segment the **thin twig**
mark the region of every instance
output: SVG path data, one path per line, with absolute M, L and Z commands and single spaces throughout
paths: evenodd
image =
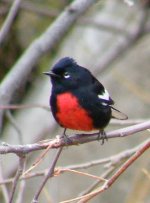
M 138 158 L 148 149 L 150 148 L 150 138 L 146 143 L 142 144 L 144 145 L 140 147 L 142 148 L 139 148 L 137 152 L 126 161 L 117 171 L 106 183 L 105 182 L 103 186 L 88 194 L 81 197 L 73 198 L 75 199 L 67 200 L 60 203 L 69 203 L 75 201 L 80 200 L 79 203 L 85 203 L 99 194 L 103 192 L 109 188 L 128 167 Z
M 69 166 L 55 168 L 54 172 L 54 176 L 56 175 L 60 175 L 60 174 L 65 172 L 65 169 L 69 169 L 76 170 L 86 169 L 91 167 L 100 165 L 101 164 L 108 164 L 104 167 L 110 168 L 114 167 L 114 165 L 118 164 L 123 160 L 128 158 L 140 148 L 145 142 L 144 140 L 144 142 L 137 146 L 133 148 L 126 150 L 123 151 L 117 154 L 113 155 L 110 157 L 103 158 L 99 160 L 94 160 L 86 163 L 74 165 L 67 165 Z M 47 175 L 47 169 L 42 171 L 31 173 L 26 174 L 22 174 L 21 178 L 20 176 L 20 180 L 28 179 L 40 176 L 45 176 L 46 173 Z M 0 185 L 5 184 L 11 183 L 13 180 L 13 178 L 9 178 L 11 179 L 4 180 L 0 182 Z
M 5 184 L 3 184 L 1 188 L 2 192 L 5 202 L 8 202 L 9 198 L 9 196 L 7 188 Z M 2 171 L 3 171 L 2 168 L 2 163 L 0 159 L 0 181 L 3 182 L 4 180 L 3 174 Z
M 25 190 L 26 186 L 26 182 L 27 181 L 23 180 L 21 182 L 18 190 L 19 192 L 16 199 L 16 203 L 22 203 L 23 201 L 23 199 L 24 195 L 23 197 Z
M 58 149 L 54 158 L 47 174 L 46 175 L 44 180 L 39 188 L 32 201 L 32 203 L 37 203 L 38 201 L 39 196 L 43 188 L 50 177 L 52 177 L 52 174 L 53 176 L 55 166 L 60 155 L 63 148 L 62 147 Z
M 27 176 L 25 175 L 27 174 L 33 170 L 33 168 L 34 170 L 36 166 L 38 166 L 45 156 L 51 147 L 50 144 L 42 154 L 40 154 L 40 155 L 34 162 L 31 167 L 24 172 L 23 176 Z
M 25 156 L 19 156 L 19 163 L 16 175 L 15 176 L 13 183 L 10 197 L 9 202 L 10 203 L 14 202 L 13 201 L 14 196 L 15 192 L 19 179 L 23 172 L 24 168 L 25 160 Z
M 147 170 L 143 168 L 142 171 L 146 176 L 146 178 L 147 176 L 150 181 L 150 174 Z
M 71 172 L 81 175 L 87 176 L 92 178 L 97 179 L 100 181 L 104 181 L 103 182 L 107 181 L 107 180 L 101 177 L 95 175 L 91 175 L 91 174 L 79 171 L 67 168 L 65 169 L 63 169 L 62 172 Z
M 79 193 L 79 197 L 82 196 L 83 196 L 93 191 L 102 181 L 100 180 L 96 180 L 93 184 L 80 194 Z M 112 167 L 106 170 L 100 177 L 104 178 L 104 179 L 108 178 L 109 175 L 114 171 L 115 167 L 112 166 Z
M 19 8 L 21 1 L 22 0 L 15 0 L 13 3 L 11 8 L 5 21 L 0 31 L 0 46 L 4 41 L 9 32 L 10 28 L 12 24 L 19 9 Z
M 21 180 L 19 187 L 18 192 L 19 190 L 19 192 L 16 198 L 16 203 L 22 203 L 23 202 L 24 194 L 26 187 L 26 182 L 23 178 L 22 181 L 21 178 L 26 166 L 26 159 L 24 165 L 24 170 L 22 172 L 21 176 L 19 178 L 20 181 Z
M 139 149 L 136 153 L 123 164 L 110 179 L 97 191 L 96 192 L 96 193 L 92 195 L 87 198 L 83 198 L 80 202 L 81 203 L 85 203 L 90 200 L 90 199 L 94 197 L 98 194 L 99 194 L 104 191 L 108 189 L 118 178 L 133 162 L 143 154 L 146 150 L 150 148 L 150 140 L 148 141 L 140 148 Z
M 13 104 L 11 105 L 0 105 L 0 109 L 6 110 L 7 109 L 11 110 L 10 109 L 12 110 L 21 109 L 38 108 L 41 108 L 46 110 L 50 110 L 50 107 L 45 105 L 37 104 Z
M 140 146 L 144 144 L 143 143 L 131 149 L 125 150 L 124 151 L 112 156 L 104 158 L 97 160 L 93 160 L 89 162 L 81 164 L 74 165 L 70 165 L 63 168 L 58 168 L 58 170 L 62 173 L 64 169 L 65 172 L 65 169 L 79 170 L 80 169 L 88 169 L 88 168 L 103 164 L 104 164 L 105 168 L 109 168 L 119 163 L 124 159 L 127 159 L 128 158 L 140 148 L 138 147 L 142 147 Z M 144 142 L 145 144 L 145 141 Z

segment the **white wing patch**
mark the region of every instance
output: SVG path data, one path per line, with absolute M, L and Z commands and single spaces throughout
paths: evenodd
M 107 106 L 109 105 L 103 102 L 101 103 L 103 106 Z
M 98 98 L 106 100 L 110 101 L 109 100 L 109 96 L 110 98 L 108 91 L 105 89 L 103 93 L 98 95 Z

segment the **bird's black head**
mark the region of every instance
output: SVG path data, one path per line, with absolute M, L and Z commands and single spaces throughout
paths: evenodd
M 90 84 L 92 80 L 92 76 L 90 72 L 86 69 L 78 65 L 75 61 L 75 60 L 69 57 L 65 57 L 61 59 L 52 67 L 52 68 L 50 72 L 45 73 L 45 74 L 50 76 L 51 78 L 52 84 L 56 91 L 62 92 L 65 91 L 77 89 L 83 87 L 83 89 L 86 85 Z

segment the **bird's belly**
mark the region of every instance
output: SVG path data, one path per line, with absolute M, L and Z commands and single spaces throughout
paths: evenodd
M 85 109 L 82 108 L 78 102 L 77 98 L 73 95 L 69 93 L 64 93 L 59 95 L 58 95 L 56 100 L 57 102 L 57 109 L 56 118 L 60 125 L 66 128 L 77 130 L 90 131 L 94 129 L 93 122 L 88 113 Z

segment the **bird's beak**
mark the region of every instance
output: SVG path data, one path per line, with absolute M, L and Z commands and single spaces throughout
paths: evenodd
M 43 74 L 44 74 L 51 77 L 58 77 L 60 76 L 51 71 L 48 72 L 43 72 Z

